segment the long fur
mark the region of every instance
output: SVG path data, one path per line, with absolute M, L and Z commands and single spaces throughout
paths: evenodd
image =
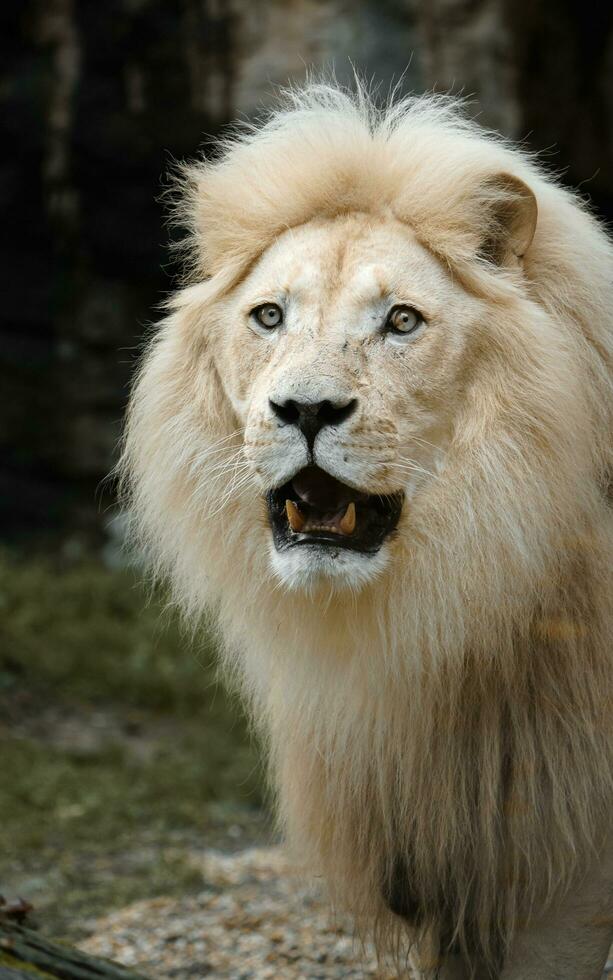
M 135 537 L 157 572 L 171 580 L 177 600 L 192 618 L 212 607 L 224 639 L 224 661 L 239 682 L 269 746 L 282 823 L 297 854 L 329 880 L 334 897 L 352 909 L 359 923 L 375 927 L 383 950 L 402 945 L 405 924 L 384 903 L 399 873 L 414 905 L 414 934 L 436 933 L 493 962 L 520 923 L 572 885 L 605 830 L 613 798 L 611 571 L 612 519 L 607 497 L 612 467 L 613 247 L 579 199 L 546 176 L 535 161 L 467 120 L 452 100 L 430 97 L 410 98 L 379 111 L 361 89 L 354 97 L 333 87 L 315 85 L 291 94 L 264 124 L 228 137 L 216 158 L 184 168 L 181 216 L 189 228 L 193 281 L 175 297 L 145 357 L 132 393 L 122 466 Z M 271 576 L 260 495 L 241 454 L 242 430 L 226 398 L 206 326 L 212 310 L 286 228 L 355 211 L 396 216 L 489 308 L 488 363 L 459 409 L 445 467 L 403 526 L 394 565 L 356 595 L 319 589 L 301 596 L 286 594 Z M 503 199 L 490 178 L 503 171 L 528 183 L 538 200 L 538 226 L 520 277 L 493 267 L 477 253 Z

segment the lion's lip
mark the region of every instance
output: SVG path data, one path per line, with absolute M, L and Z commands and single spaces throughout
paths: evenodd
M 369 494 L 346 484 L 316 466 L 309 466 L 298 472 L 288 483 L 267 493 L 268 514 L 274 542 L 279 551 L 298 545 L 314 545 L 341 548 L 370 553 L 376 552 L 387 536 L 395 530 L 402 510 L 403 493 L 399 491 L 390 495 Z

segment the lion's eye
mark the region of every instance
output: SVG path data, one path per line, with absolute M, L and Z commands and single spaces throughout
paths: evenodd
M 256 320 L 259 325 L 269 330 L 271 330 L 279 326 L 283 320 L 283 314 L 281 309 L 277 304 L 271 303 L 267 303 L 255 308 L 251 312 L 252 317 Z
M 410 306 L 403 305 L 393 308 L 390 312 L 386 323 L 387 331 L 393 335 L 399 336 L 408 335 L 412 333 L 424 322 L 423 318 L 419 312 Z

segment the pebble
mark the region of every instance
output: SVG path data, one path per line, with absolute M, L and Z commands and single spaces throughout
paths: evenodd
M 87 952 L 117 961 L 155 980 L 316 980 L 400 980 L 399 974 L 378 967 L 372 947 L 363 948 L 353 940 L 350 920 L 335 917 L 322 891 L 295 875 L 280 847 L 254 847 L 231 855 L 214 850 L 190 852 L 189 859 L 202 873 L 204 890 L 181 899 L 164 897 L 138 902 L 92 923 L 93 934 L 79 945 Z M 613 979 L 613 959 L 608 964 L 602 980 Z M 410 980 L 410 972 L 400 976 Z
M 281 847 L 255 847 L 232 855 L 210 850 L 190 856 L 190 861 L 202 871 L 204 888 L 200 893 L 180 899 L 163 897 L 137 902 L 92 923 L 93 935 L 79 944 L 84 951 L 115 960 L 155 980 L 198 980 L 203 977 L 227 980 L 339 980 L 362 980 L 368 978 L 395 980 L 399 974 L 378 968 L 373 950 L 353 941 L 350 922 L 334 916 L 323 894 L 293 873 Z

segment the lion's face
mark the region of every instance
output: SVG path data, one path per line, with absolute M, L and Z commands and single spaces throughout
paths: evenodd
M 454 415 L 473 355 L 472 337 L 479 319 L 479 302 L 459 286 L 436 258 L 421 246 L 409 229 L 398 222 L 359 215 L 313 223 L 287 232 L 268 250 L 237 288 L 225 299 L 217 315 L 215 360 L 226 392 L 244 428 L 244 451 L 266 503 L 268 526 L 265 530 L 275 573 L 289 585 L 304 586 L 325 575 L 352 587 L 374 576 L 392 558 L 395 540 L 406 524 L 406 515 L 417 495 L 424 494 L 442 466 L 454 423 Z

